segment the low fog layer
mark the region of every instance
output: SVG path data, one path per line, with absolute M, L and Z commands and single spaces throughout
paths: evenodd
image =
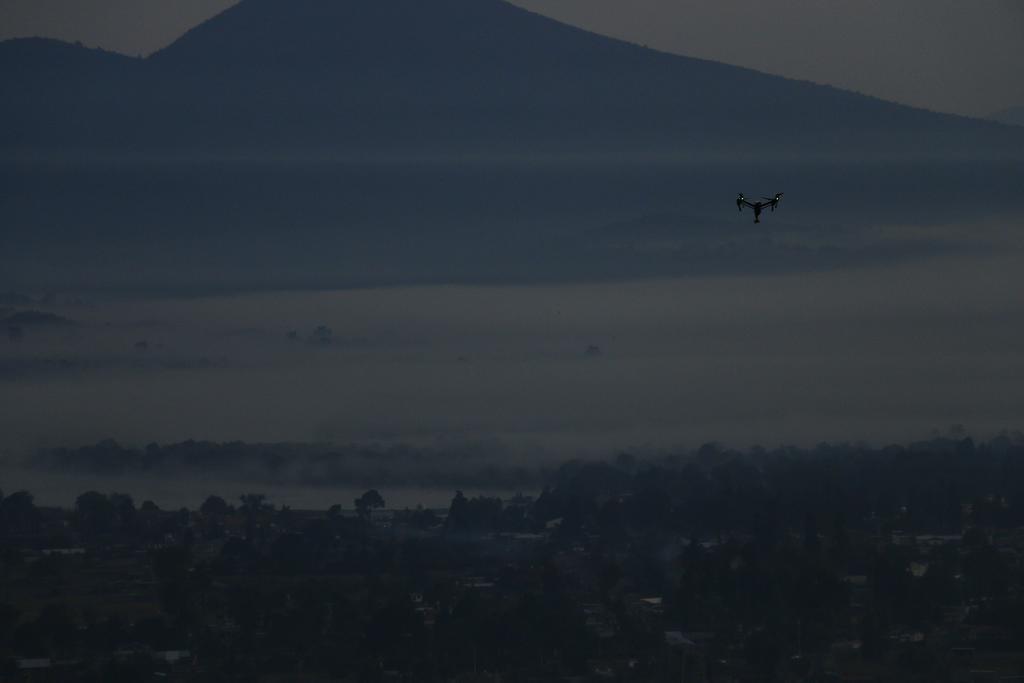
M 410 444 L 435 448 L 478 442 L 501 443 L 504 463 L 645 445 L 696 445 L 713 439 L 732 445 L 812 444 L 820 440 L 906 441 L 953 423 L 964 423 L 981 436 L 1020 426 L 1024 392 L 1024 324 L 1017 230 L 1013 223 L 995 222 L 928 230 L 978 245 L 958 255 L 940 254 L 894 264 L 851 267 L 812 273 L 720 276 L 624 283 L 506 287 L 438 286 L 340 291 L 259 293 L 189 298 L 100 298 L 49 308 L 69 323 L 28 325 L 0 341 L 0 433 L 9 458 L 43 447 L 78 446 L 111 437 L 130 447 L 197 439 L 221 441 Z M 890 229 L 909 236 L 921 229 Z

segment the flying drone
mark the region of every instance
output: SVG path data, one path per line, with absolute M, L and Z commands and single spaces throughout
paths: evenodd
M 784 194 L 780 192 L 771 197 L 762 197 L 762 201 L 752 202 L 746 199 L 743 193 L 739 193 L 736 202 L 738 210 L 742 212 L 744 206 L 749 207 L 754 210 L 755 223 L 760 223 L 760 216 L 763 209 L 770 206 L 773 213 L 777 208 Z

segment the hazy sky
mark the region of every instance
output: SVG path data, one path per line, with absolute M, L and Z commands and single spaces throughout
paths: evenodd
M 1024 105 L 1024 0 L 754 0 L 548 0 L 516 0 L 517 4 L 584 27 L 665 50 L 742 65 L 777 74 L 823 82 L 914 105 L 970 115 L 985 115 L 1010 106 Z M 133 54 L 147 53 L 168 43 L 192 25 L 235 3 L 231 0 L 0 0 L 0 38 L 35 35 L 50 36 Z

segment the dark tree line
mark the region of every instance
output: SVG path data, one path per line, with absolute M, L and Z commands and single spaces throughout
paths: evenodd
M 76 571 L 134 557 L 150 581 L 159 616 L 127 621 L 111 615 L 86 615 L 69 600 L 52 600 L 30 614 L 0 595 L 0 656 L 57 656 L 87 662 L 75 680 L 143 680 L 155 670 L 144 658 L 113 660 L 108 654 L 132 642 L 153 649 L 188 648 L 203 663 L 207 680 L 258 680 L 261 675 L 312 672 L 369 683 L 397 675 L 405 681 L 447 681 L 472 671 L 499 671 L 510 681 L 588 675 L 595 660 L 634 662 L 623 680 L 659 680 L 666 662 L 664 630 L 708 634 L 703 675 L 714 681 L 726 665 L 753 680 L 782 680 L 804 674 L 838 642 L 857 641 L 857 660 L 889 670 L 894 680 L 947 680 L 945 655 L 970 630 L 991 634 L 993 648 L 1024 647 L 1024 573 L 1012 538 L 1024 524 L 1024 439 L 1005 435 L 981 444 L 962 437 L 880 449 L 857 445 L 736 452 L 709 444 L 692 453 L 644 458 L 624 454 L 608 462 L 570 462 L 556 469 L 537 498 L 454 495 L 447 510 L 388 510 L 381 490 L 371 489 L 350 503 L 322 511 L 294 510 L 253 492 L 231 500 L 212 495 L 196 510 L 165 511 L 124 494 L 82 493 L 71 511 L 40 510 L 26 491 L 0 497 L 5 585 L 59 595 L 71 590 Z M 54 527 L 87 550 L 84 556 L 37 555 L 18 543 Z M 930 633 L 930 651 L 900 642 L 899 636 Z M 965 614 L 949 625 L 951 607 Z M 594 624 L 611 634 L 599 638 Z

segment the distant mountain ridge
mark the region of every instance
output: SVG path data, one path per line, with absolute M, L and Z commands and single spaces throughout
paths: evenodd
M 452 150 L 477 153 L 602 152 L 788 154 L 1024 156 L 1024 132 L 997 124 L 923 111 L 828 87 L 785 79 L 718 63 L 671 55 L 583 31 L 496 0 L 244 0 L 144 60 L 49 41 L 27 40 L 0 42 L 0 152 L 66 151 L 73 149 L 160 153 L 305 150 L 320 153 Z
M 1024 126 L 1024 106 L 1017 106 L 1008 108 L 992 114 L 988 118 L 995 121 L 1009 125 Z

